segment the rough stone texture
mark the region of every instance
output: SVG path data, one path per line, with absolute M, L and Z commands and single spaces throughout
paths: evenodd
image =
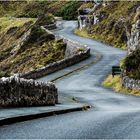
M 95 14 L 95 10 L 103 3 L 98 2 L 100 3 L 96 2 L 96 4 L 91 8 L 79 9 L 79 10 L 78 14 L 79 13 L 78 20 L 78 28 L 81 29 L 86 28 L 90 28 L 90 26 L 98 23 L 99 21 L 99 16 L 101 15 Z M 82 15 L 80 12 L 80 11 L 82 11 Z M 92 13 L 94 14 L 89 14 Z
M 131 54 L 134 50 L 139 49 L 140 49 L 140 19 L 138 18 L 135 23 L 135 24 L 132 25 L 132 27 L 131 32 L 129 37 L 128 35 L 128 40 L 127 44 L 128 48 L 128 54 Z M 139 8 L 138 6 L 136 16 L 140 11 L 140 6 Z
M 19 39 L 19 41 L 14 47 L 11 51 L 11 54 L 16 55 L 18 49 L 19 50 L 23 45 L 24 47 L 24 45 L 28 40 L 30 36 L 31 30 L 29 29 L 28 31 L 24 33 L 21 37 L 21 39 Z
M 136 80 L 128 77 L 129 76 L 123 76 L 122 81 L 124 87 L 131 89 L 135 89 L 140 90 L 140 80 Z
M 127 42 L 128 51 L 128 55 L 132 54 L 135 50 L 140 49 L 140 7 L 138 7 L 136 11 L 136 17 L 135 17 L 136 19 L 134 24 L 133 24 L 130 32 L 128 32 L 127 37 L 128 41 Z M 130 89 L 136 89 L 140 90 L 140 80 L 136 80 L 132 78 L 131 78 L 124 73 L 122 79 L 123 86 Z
M 34 79 L 42 77 L 46 75 L 54 72 L 64 68 L 70 66 L 79 62 L 89 57 L 90 55 L 90 48 L 87 47 L 71 40 L 66 39 L 62 36 L 55 36 L 56 39 L 63 39 L 63 40 L 67 45 L 66 51 L 65 53 L 65 57 L 64 59 L 50 64 L 46 66 L 39 69 L 28 72 L 24 74 L 20 74 L 19 73 L 20 77 L 28 79 Z M 51 33 L 50 30 L 49 32 Z M 48 30 L 47 31 L 48 33 Z
M 38 82 L 30 79 L 30 80 L 23 79 L 16 76 L 14 76 L 12 77 L 6 78 L 4 77 L 0 79 L 0 107 L 14 107 L 19 106 L 17 107 L 24 106 L 28 106 L 51 105 L 55 105 L 58 101 L 57 89 L 53 83 L 48 83 Z
M 42 77 L 46 75 L 54 72 L 64 68 L 70 66 L 79 62 L 89 57 L 90 55 L 90 49 L 87 49 L 87 50 L 83 52 L 79 52 L 78 54 L 72 56 L 59 61 L 53 63 L 48 65 L 47 66 L 40 69 L 36 70 L 20 75 L 20 77 L 23 77 L 27 79 L 32 79 L 30 78 L 34 79 Z
M 44 27 L 47 29 L 51 30 L 56 29 L 56 23 L 52 24 L 46 25 Z

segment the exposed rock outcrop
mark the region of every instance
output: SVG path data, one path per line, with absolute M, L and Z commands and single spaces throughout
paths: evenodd
M 101 3 L 95 2 L 95 5 L 93 7 L 89 8 L 83 8 L 83 7 L 78 9 L 79 16 L 78 17 L 78 27 L 79 29 L 86 28 L 90 27 L 90 26 L 98 23 L 99 21 L 99 16 L 98 18 L 99 15 L 93 12 L 101 5 Z
M 135 20 L 135 22 L 132 26 L 131 32 L 129 37 L 128 35 L 128 40 L 127 44 L 128 48 L 128 54 L 130 54 L 137 49 L 140 49 L 140 7 L 138 7 L 137 10 Z
M 70 66 L 79 62 L 89 57 L 90 57 L 90 48 L 87 47 L 87 46 L 79 44 L 78 42 L 75 42 L 71 40 L 64 38 L 66 37 L 60 36 L 55 36 L 56 40 L 60 41 L 63 40 L 63 41 L 66 45 L 65 55 L 64 59 L 55 62 L 50 64 L 43 67 L 42 68 L 27 72 L 27 73 L 20 74 L 20 78 L 21 77 L 29 79 L 34 79 L 39 78 L 41 77 L 49 74 L 62 69 L 66 67 Z M 50 34 L 52 33 L 49 30 Z M 48 32 L 47 28 L 46 31 Z M 42 28 L 44 28 L 43 26 Z

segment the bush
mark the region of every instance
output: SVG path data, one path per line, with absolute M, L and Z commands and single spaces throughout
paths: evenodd
M 77 19 L 78 11 L 77 11 L 80 6 L 81 6 L 82 2 L 75 1 L 71 1 L 69 2 L 65 5 L 64 6 L 61 10 L 57 15 L 58 16 L 62 16 L 64 20 L 72 20 Z
M 40 26 L 36 25 L 34 25 L 31 30 L 30 39 L 29 37 L 28 44 L 30 42 L 31 43 L 36 42 L 38 38 L 39 37 L 45 33 L 46 32 L 42 29 L 41 28 Z
M 51 24 L 52 24 L 56 21 L 55 20 L 53 15 L 48 13 L 49 14 L 45 14 L 44 16 L 44 14 L 39 16 L 38 20 L 37 20 L 36 24 L 40 26 Z

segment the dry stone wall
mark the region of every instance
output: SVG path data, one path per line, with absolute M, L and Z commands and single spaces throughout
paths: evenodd
M 56 23 L 52 24 L 46 25 L 44 27 L 49 30 L 57 29 L 56 28 Z
M 0 107 L 14 107 L 33 106 L 54 105 L 59 102 L 58 101 L 57 89 L 53 83 L 48 83 L 40 82 L 33 80 L 29 80 L 13 76 L 14 77 L 4 78 L 4 77 L 0 79 Z
M 65 54 L 65 58 L 61 60 L 50 64 L 46 66 L 39 69 L 28 72 L 24 74 L 20 74 L 18 75 L 22 78 L 31 79 L 36 79 L 44 76 L 57 71 L 72 65 L 77 63 L 89 57 L 90 55 L 90 48 L 87 47 L 87 46 L 79 44 L 78 42 L 75 42 L 71 40 L 67 39 L 62 36 L 55 36 L 56 39 L 63 39 L 63 40 L 67 45 L 67 46 Z M 47 32 L 48 32 L 52 33 L 50 31 L 49 32 L 46 28 Z
M 140 90 L 140 80 L 136 80 L 128 77 L 129 76 L 123 76 L 122 81 L 124 87 L 131 89 L 135 89 Z
M 57 89 L 54 84 L 50 82 L 48 83 L 40 82 L 33 80 L 59 70 L 72 65 L 81 61 L 89 57 L 90 55 L 90 49 L 87 47 L 71 40 L 68 40 L 61 36 L 56 36 L 56 39 L 63 39 L 66 44 L 67 42 L 67 48 L 65 53 L 65 57 L 64 59 L 50 64 L 46 66 L 36 70 L 23 74 L 18 74 L 18 75 L 7 78 L 4 77 L 0 79 L 0 107 L 21 107 L 25 106 L 54 105 L 59 102 L 58 101 L 58 94 Z M 47 31 L 51 33 L 51 32 L 47 30 Z M 26 80 L 29 79 L 31 80 Z

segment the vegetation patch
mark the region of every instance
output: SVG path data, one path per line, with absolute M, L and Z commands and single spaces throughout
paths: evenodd
M 79 30 L 81 29 L 75 29 L 74 32 L 75 34 L 81 36 L 82 37 L 91 38 L 91 37 L 85 29 Z
M 140 91 L 138 90 L 132 89 L 134 90 L 128 89 L 122 86 L 122 81 L 120 76 L 114 76 L 114 77 L 111 75 L 109 75 L 103 82 L 102 84 L 104 87 L 113 89 L 116 93 L 117 92 L 125 94 L 135 95 L 136 96 L 140 96 Z
M 0 69 L 2 74 L 0 75 L 3 76 L 3 72 L 9 75 L 9 74 L 18 73 L 23 73 L 36 69 L 40 68 L 49 64 L 53 62 L 55 62 L 64 58 L 66 46 L 63 42 L 64 41 L 56 41 L 54 35 L 47 32 L 43 29 L 37 24 L 38 22 L 34 23 L 32 20 L 30 21 L 23 22 L 22 24 L 16 23 L 12 26 L 11 23 L 11 18 L 10 21 L 6 23 L 7 30 L 3 30 L 1 35 L 0 36 Z
M 132 1 L 127 3 L 124 1 L 117 1 L 115 2 L 108 2 L 108 5 L 104 7 L 105 6 L 101 6 L 95 11 L 94 11 L 97 16 L 98 14 L 99 19 L 99 23 L 96 24 L 91 26 L 90 28 L 86 29 L 86 31 L 89 37 L 91 37 L 94 39 L 100 40 L 105 42 L 115 47 L 125 49 L 127 45 L 126 43 L 127 41 L 127 36 L 126 27 L 128 32 L 129 30 L 130 32 L 131 26 L 134 21 L 135 12 L 137 8 L 140 4 L 140 2 L 136 1 Z M 83 31 L 82 30 L 78 32 L 82 32 L 80 33 L 83 34 Z M 85 31 L 84 32 L 85 34 Z
M 0 2 L 0 15 L 1 17 L 6 16 L 21 17 L 36 18 L 42 14 L 51 13 L 56 16 L 61 16 L 65 19 L 68 20 L 77 19 L 78 12 L 77 11 L 79 7 L 80 7 L 83 2 L 79 1 L 65 1 L 67 0 L 61 1 L 48 1 L 44 0 L 36 1 L 31 1 L 28 0 L 24 1 L 6 1 Z
M 122 68 L 125 69 L 126 75 L 130 77 L 131 78 L 136 79 L 140 79 L 140 50 L 138 49 L 136 50 L 125 58 L 122 63 Z

